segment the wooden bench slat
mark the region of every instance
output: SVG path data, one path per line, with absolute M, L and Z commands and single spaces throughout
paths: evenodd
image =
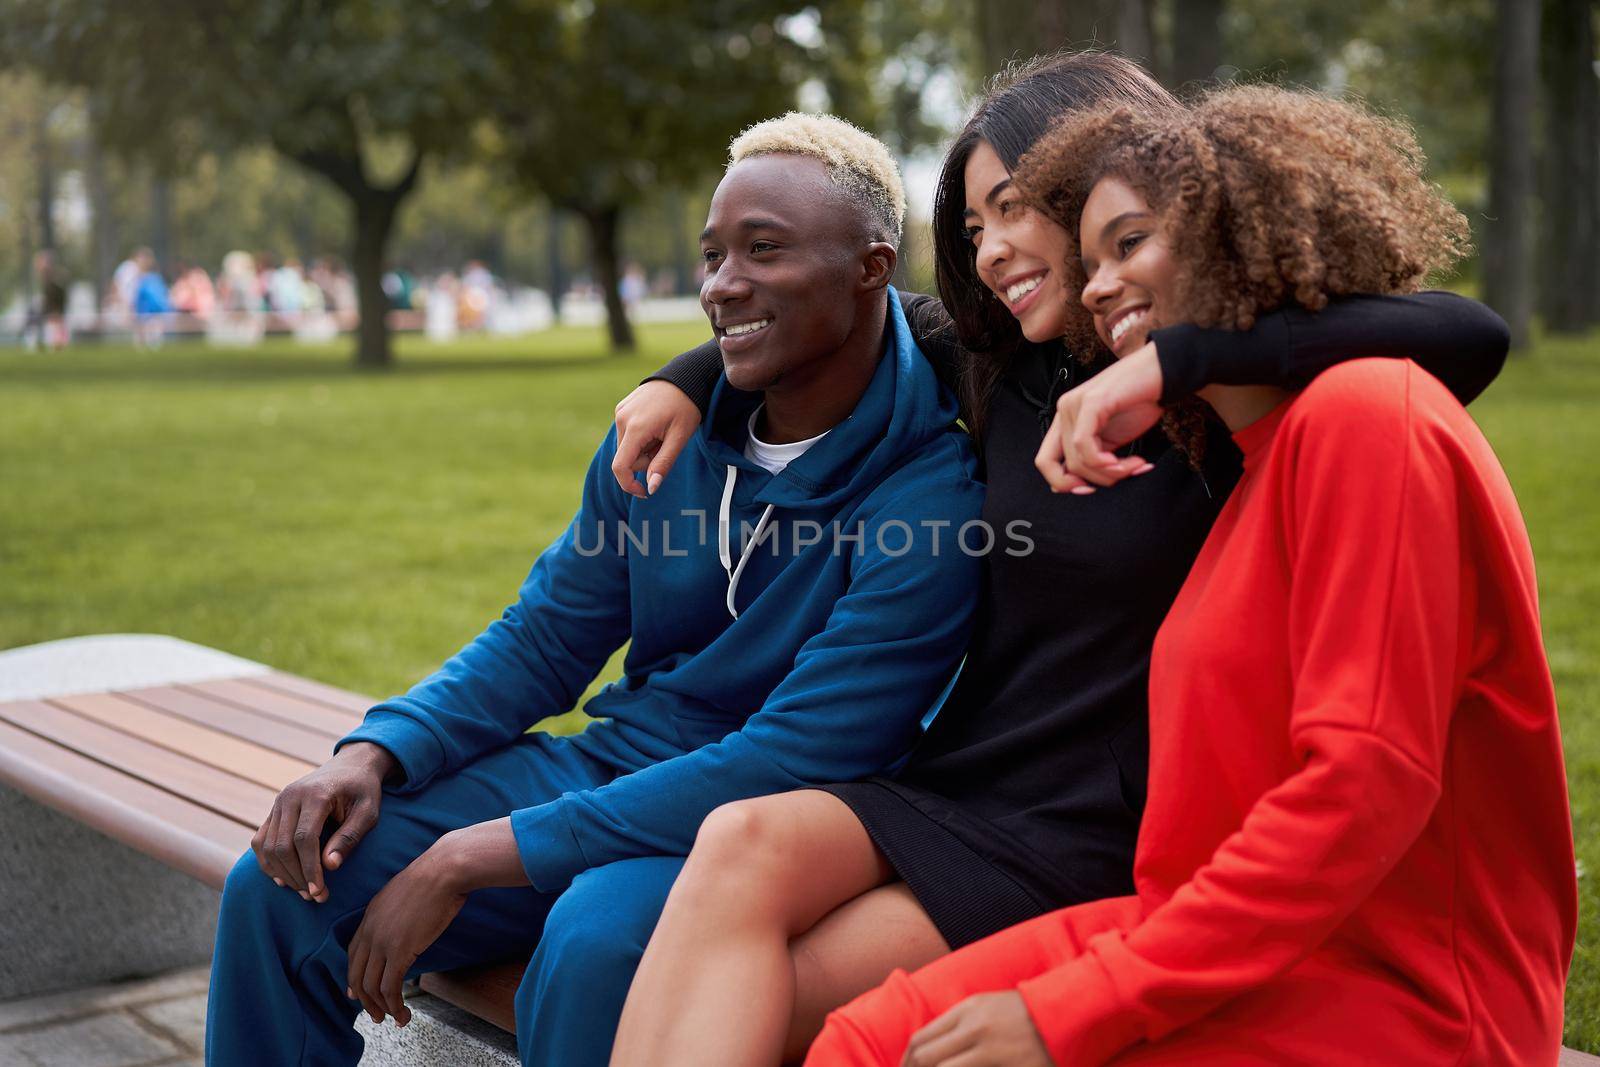
M 250 824 L 252 834 L 269 813 L 276 791 L 198 762 L 53 705 L 33 700 L 0 705 L 0 718 L 12 724 L 237 821 Z
M 57 697 L 49 702 L 118 730 L 272 789 L 274 793 L 314 768 L 315 764 L 278 753 L 257 744 L 239 739 L 205 726 L 167 714 L 112 693 Z
M 169 714 L 254 743 L 285 755 L 319 765 L 331 757 L 335 738 L 330 734 L 290 724 L 263 714 L 257 710 L 241 708 L 204 694 L 190 692 L 173 687 L 153 687 L 145 689 L 121 691 L 118 695 Z
M 242 679 L 223 679 L 177 686 L 182 690 L 206 696 L 289 723 L 316 730 L 337 739 L 359 725 L 361 716 L 307 699 L 246 684 Z
M 8 723 L 0 721 L 0 781 L 86 825 L 220 890 L 233 863 L 248 847 L 256 826 L 232 820 Z
M 301 677 L 280 672 L 271 672 L 263 675 L 252 676 L 242 680 L 251 685 L 286 693 L 322 703 L 339 709 L 356 712 L 358 718 L 379 701 L 364 695 Z
M 515 994 L 527 968 L 529 958 L 525 956 L 508 961 L 425 974 L 419 979 L 422 989 L 513 1034 L 516 1030 L 514 1003 Z

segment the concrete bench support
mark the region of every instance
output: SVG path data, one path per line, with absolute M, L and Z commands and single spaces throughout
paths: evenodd
M 5 786 L 0 787 L 0 942 L 5 948 L 6 966 L 0 969 L 0 999 L 121 980 L 209 962 L 220 898 L 219 892 Z
M 426 993 L 412 992 L 405 999 L 412 1012 L 412 1019 L 403 1030 L 387 1019 L 381 1024 L 375 1024 L 363 1013 L 358 1019 L 357 1028 L 367 1043 L 360 1067 L 431 1067 L 447 1063 L 454 1067 L 519 1067 L 515 1038 L 503 1030 L 457 1007 Z

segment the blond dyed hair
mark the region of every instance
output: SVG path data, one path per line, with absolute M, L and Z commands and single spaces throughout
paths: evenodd
M 907 199 L 899 168 L 885 144 L 850 122 L 832 116 L 792 112 L 745 129 L 730 145 L 729 166 L 756 155 L 791 154 L 816 158 L 827 166 L 830 180 L 878 226 L 879 230 L 872 238 L 900 246 Z

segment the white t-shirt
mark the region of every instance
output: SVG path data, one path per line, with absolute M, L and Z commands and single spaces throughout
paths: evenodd
M 829 431 L 806 440 L 783 444 L 769 444 L 758 439 L 755 428 L 763 406 L 758 406 L 749 418 L 747 443 L 744 449 L 745 457 L 775 475 L 779 473 L 824 437 Z

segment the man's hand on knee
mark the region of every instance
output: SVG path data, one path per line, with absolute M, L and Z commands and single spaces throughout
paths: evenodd
M 322 866 L 336 870 L 378 818 L 384 779 L 399 766 L 394 756 L 380 745 L 367 742 L 354 742 L 342 748 L 328 762 L 289 785 L 275 798 L 271 812 L 252 838 L 251 847 L 263 872 L 279 885 L 296 890 L 307 901 L 325 902 L 329 897 Z M 331 815 L 338 825 L 324 850 L 321 844 L 322 829 Z
M 402 984 L 405 976 L 418 957 L 434 943 L 461 910 L 474 883 L 464 879 L 463 867 L 450 856 L 449 843 L 462 831 L 440 838 L 445 847 L 436 844 L 396 875 L 370 901 L 348 946 L 347 998 L 358 999 L 376 1024 L 391 1015 L 399 1026 L 407 1025 L 412 1015 L 404 1003 Z

